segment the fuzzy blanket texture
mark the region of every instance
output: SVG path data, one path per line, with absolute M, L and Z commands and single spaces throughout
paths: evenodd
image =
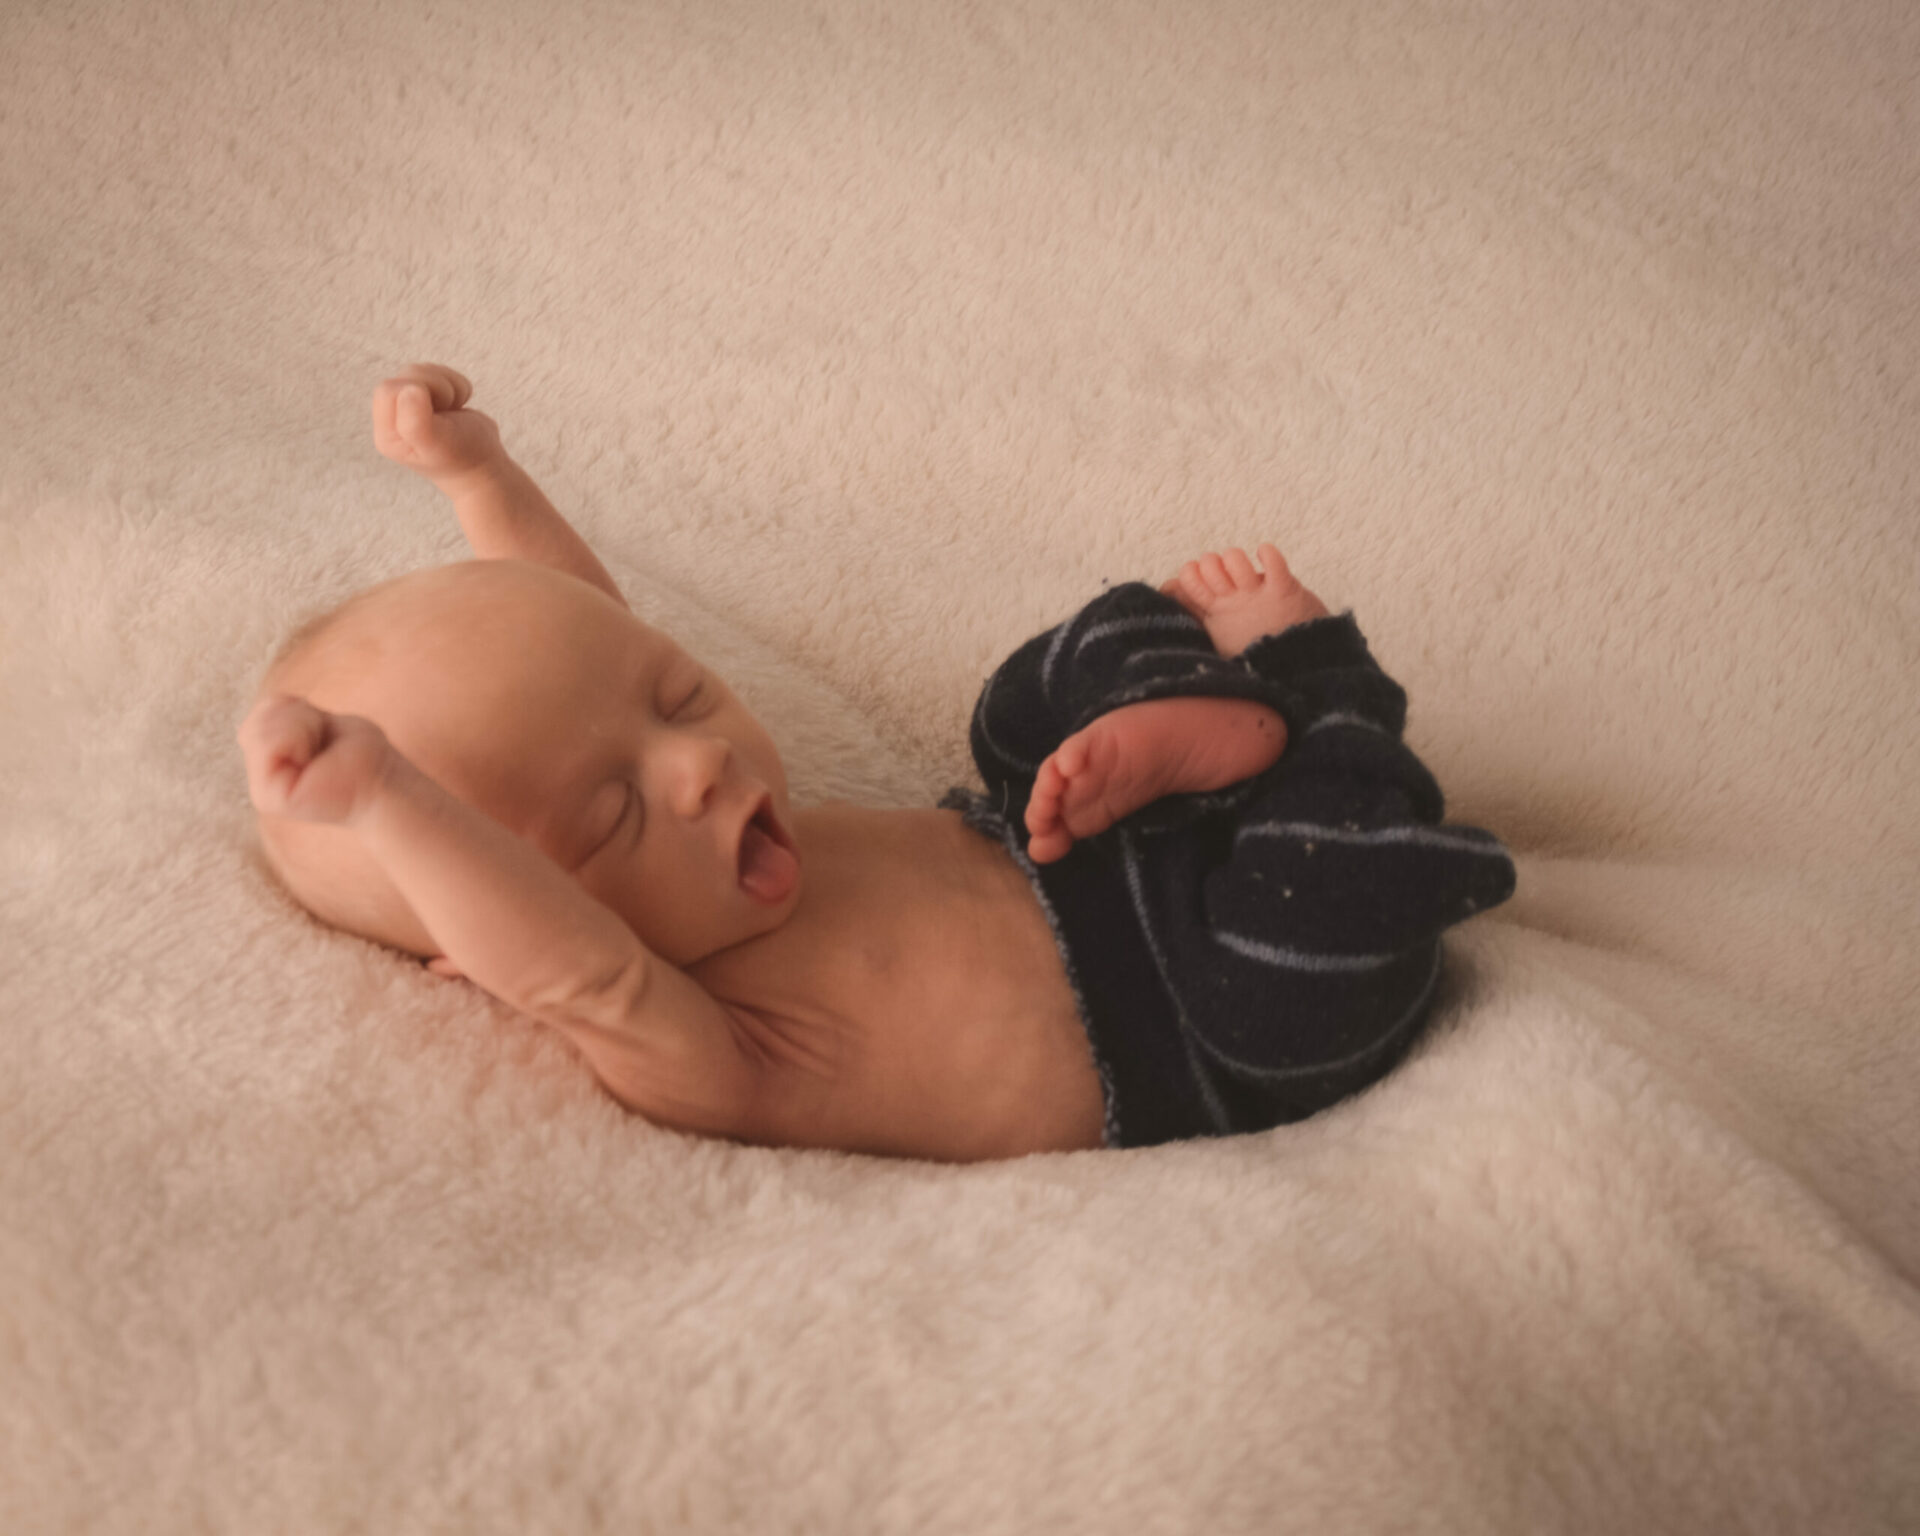
M 0 1097 L 0 1530 L 37 1532 L 1914 1532 L 1920 1525 L 1920 8 L 1895 0 L 1032 0 L 576 0 L 11 2 L 0 10 Z M 972 778 L 964 725 L 990 667 L 1112 580 L 1161 578 L 1202 549 L 1274 539 L 1410 691 L 1410 736 L 1467 820 L 1514 847 L 1519 895 L 1455 933 L 1442 1008 L 1412 1060 L 1377 1088 L 1311 1121 L 1247 1139 L 959 1168 L 733 1146 L 674 1135 L 619 1112 L 561 1044 L 473 991 L 307 920 L 272 883 L 253 844 L 234 729 L 270 648 L 299 619 L 376 580 L 465 553 L 443 503 L 372 449 L 366 402 L 379 377 L 415 358 L 452 362 L 642 610 L 728 674 L 782 742 L 798 796 L 918 805 Z

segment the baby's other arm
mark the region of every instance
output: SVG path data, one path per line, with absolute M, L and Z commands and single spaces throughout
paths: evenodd
M 625 606 L 625 598 L 607 571 L 522 467 L 505 452 L 496 424 L 486 414 L 466 408 L 473 387 L 463 375 L 442 365 L 415 363 L 376 387 L 372 408 L 375 443 L 383 455 L 422 474 L 449 497 L 472 550 L 480 559 L 515 559 L 560 570 L 600 588 Z
M 454 967 L 506 1004 L 560 1030 L 581 1050 L 605 1086 L 626 1106 L 682 1128 L 728 1135 L 750 1113 L 759 1078 L 736 1016 L 685 974 L 647 950 L 626 924 L 532 845 L 443 789 L 390 744 L 378 725 L 285 696 L 261 701 L 240 728 L 253 804 L 263 814 L 338 825 L 356 833 Z

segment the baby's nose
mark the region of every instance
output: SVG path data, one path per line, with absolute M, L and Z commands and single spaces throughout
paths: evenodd
M 676 742 L 672 755 L 671 800 L 678 814 L 692 819 L 703 815 L 711 804 L 717 789 L 724 780 L 731 757 L 731 744 L 718 737 L 688 734 Z

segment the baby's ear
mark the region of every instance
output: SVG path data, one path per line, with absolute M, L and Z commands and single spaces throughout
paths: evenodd
M 434 974 L 449 979 L 465 979 L 463 974 L 446 956 L 436 956 L 427 960 L 427 969 Z

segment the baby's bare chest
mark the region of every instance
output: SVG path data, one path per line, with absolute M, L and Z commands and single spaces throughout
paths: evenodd
M 818 809 L 799 825 L 807 891 L 793 918 L 775 933 L 701 968 L 708 988 L 765 1025 L 757 1046 L 768 1064 L 772 1113 L 792 1118 L 768 1138 L 936 1156 L 996 1155 L 1098 1143 L 1101 1107 L 1097 1076 L 1051 931 L 1025 878 L 1004 851 L 964 828 L 954 812 L 865 812 L 851 807 Z

